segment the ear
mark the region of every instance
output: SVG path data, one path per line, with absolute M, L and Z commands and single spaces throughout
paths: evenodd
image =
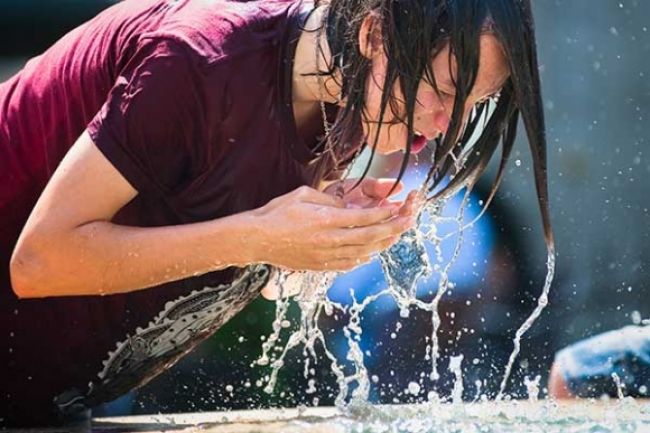
M 368 59 L 372 58 L 383 48 L 381 26 L 381 21 L 377 13 L 371 11 L 363 20 L 358 34 L 359 49 L 361 54 Z

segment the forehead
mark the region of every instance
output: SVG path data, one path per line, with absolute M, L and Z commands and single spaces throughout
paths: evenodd
M 485 33 L 480 36 L 479 44 L 480 50 L 478 75 L 472 93 L 481 94 L 490 94 L 500 89 L 510 74 L 506 55 L 502 45 L 498 38 L 494 35 L 490 33 Z M 449 52 L 449 44 L 446 44 L 435 56 L 432 64 L 436 82 L 439 86 L 445 88 L 452 87 L 455 80 L 457 65 L 454 55 L 450 59 Z

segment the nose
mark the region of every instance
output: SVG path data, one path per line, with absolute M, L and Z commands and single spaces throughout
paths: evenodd
M 451 111 L 446 109 L 448 108 L 443 105 L 440 110 L 436 111 L 433 116 L 433 127 L 438 131 L 444 135 L 446 135 L 448 131 L 449 126 L 451 122 Z M 470 116 L 471 111 L 474 106 L 468 102 L 467 106 L 465 107 L 461 121 L 461 125 L 459 133 L 461 135 L 464 128 Z M 430 140 L 436 137 L 428 137 L 426 138 Z
M 438 133 L 446 134 L 450 122 L 450 118 L 444 110 L 438 110 L 434 115 L 433 124 L 435 128 L 440 132 Z M 436 137 L 427 137 L 430 140 Z

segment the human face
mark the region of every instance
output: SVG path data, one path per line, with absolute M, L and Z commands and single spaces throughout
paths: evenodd
M 415 139 L 411 148 L 412 153 L 417 153 L 425 147 L 427 141 L 447 132 L 452 114 L 456 90 L 453 83 L 456 72 L 456 62 L 454 56 L 450 58 L 448 44 L 432 59 L 432 67 L 439 93 L 423 79 L 419 84 L 414 112 L 414 125 Z M 379 133 L 376 151 L 384 155 L 406 149 L 408 130 L 405 122 L 400 122 L 388 105 L 381 127 L 377 122 L 379 118 L 381 99 L 387 64 L 387 59 L 383 50 L 378 50 L 371 60 L 372 65 L 366 88 L 366 108 L 369 118 L 375 122 L 362 122 L 368 145 L 372 145 L 379 126 Z M 464 107 L 463 126 L 467 121 L 472 107 L 499 91 L 509 76 L 509 70 L 502 46 L 494 35 L 487 33 L 480 36 L 480 53 L 477 79 Z M 398 106 L 401 112 L 405 112 L 402 94 L 396 82 L 394 92 L 398 100 Z

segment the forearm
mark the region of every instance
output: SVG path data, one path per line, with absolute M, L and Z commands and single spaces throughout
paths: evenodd
M 113 294 L 129 292 L 233 266 L 244 266 L 255 259 L 250 246 L 245 243 L 251 228 L 252 217 L 249 212 L 211 221 L 177 226 L 147 228 L 123 226 L 104 221 L 91 222 L 68 231 L 41 236 L 23 246 L 21 256 L 12 262 L 12 270 L 27 276 L 29 283 L 13 289 L 22 297 L 34 297 Z M 30 269 L 21 273 L 20 266 Z

